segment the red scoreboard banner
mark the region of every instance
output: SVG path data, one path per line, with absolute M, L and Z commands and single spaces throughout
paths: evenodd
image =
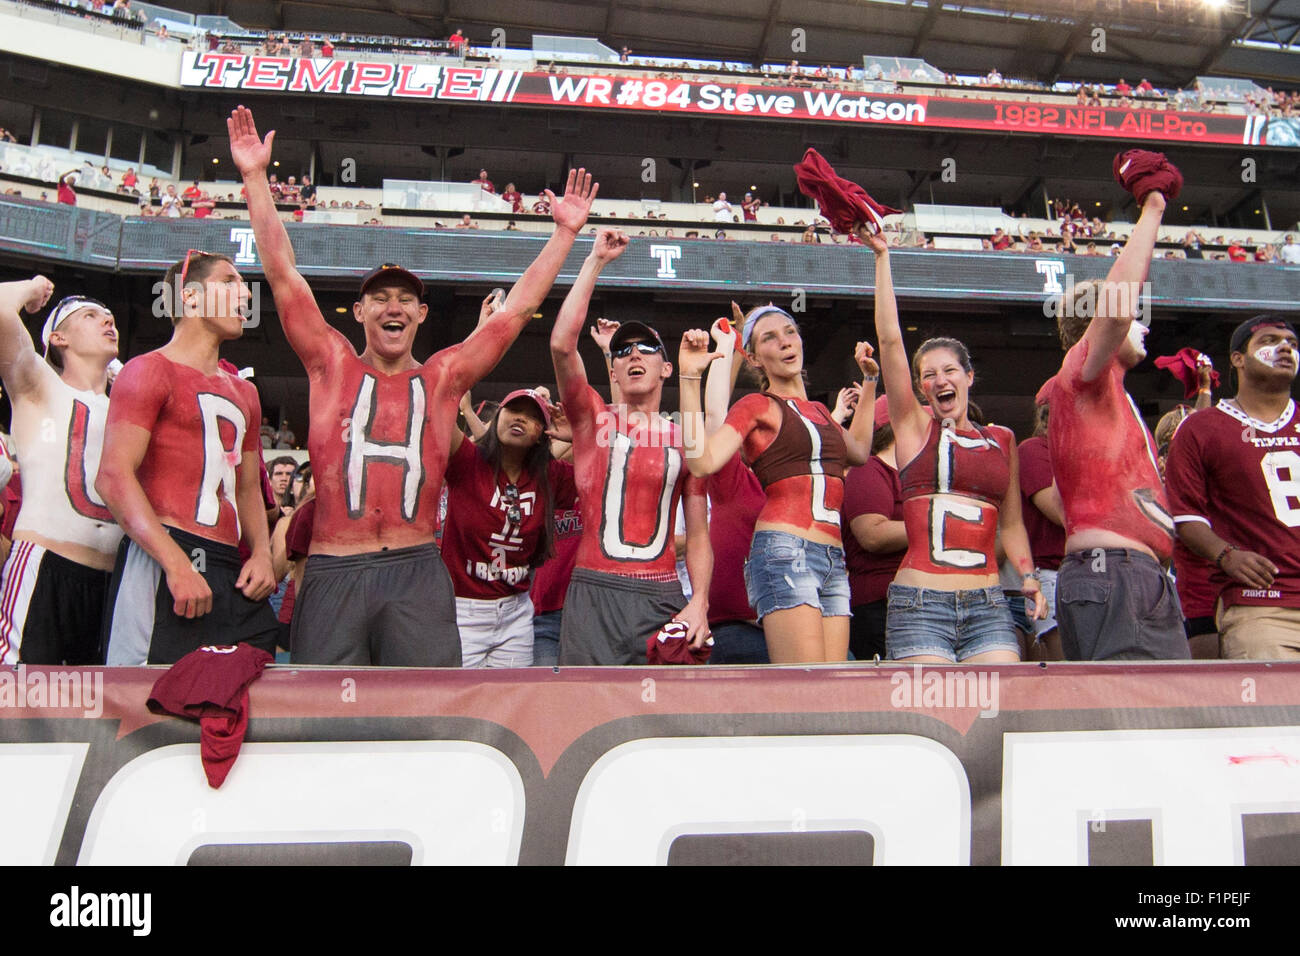
M 1300 864 L 1300 664 L 1278 662 L 1024 665 L 989 667 L 862 665 L 803 667 L 532 668 L 506 671 L 271 667 L 252 687 L 247 738 L 221 789 L 212 790 L 202 769 L 199 725 L 150 713 L 145 703 L 163 668 L 0 668 L 0 773 L 12 826 L 0 846 L 0 864 L 181 865 L 202 863 L 575 864 L 831 863 L 889 865 L 1246 865 Z
M 257 56 L 214 52 L 187 52 L 183 58 L 181 82 L 184 87 L 419 100 L 501 103 L 571 109 L 632 110 L 756 119 L 797 120 L 876 125 L 1115 138 L 1167 142 L 1289 145 L 1267 136 L 1267 118 L 1151 109 L 1062 105 L 1033 101 L 960 99 L 937 95 L 879 93 L 827 88 L 816 89 L 758 85 L 731 81 L 669 80 L 597 74 L 563 75 L 486 67 L 454 67 L 431 64 Z

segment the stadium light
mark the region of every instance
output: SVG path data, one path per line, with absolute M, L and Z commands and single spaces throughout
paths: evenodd
M 213 164 L 218 164 L 219 162 L 219 158 L 215 157 L 211 160 Z
M 1206 6 L 1216 9 L 1223 9 L 1227 4 L 1227 0 L 1203 0 Z

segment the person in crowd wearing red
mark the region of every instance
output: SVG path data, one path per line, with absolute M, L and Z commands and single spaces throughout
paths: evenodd
M 1007 249 L 1012 245 L 1013 241 L 1012 237 L 1001 228 L 999 226 L 990 240 L 993 250 L 998 251 L 1003 251 Z
M 577 561 L 566 598 L 559 654 L 559 664 L 593 665 L 645 664 L 647 639 L 673 620 L 685 624 L 691 645 L 700 648 L 709 637 L 707 601 L 712 568 L 703 483 L 687 475 L 679 429 L 659 416 L 663 385 L 673 372 L 658 333 L 640 322 L 624 322 L 610 339 L 610 371 L 623 402 L 608 407 L 589 383 L 577 346 L 599 272 L 627 249 L 628 238 L 618 230 L 600 230 L 562 307 L 550 339 L 560 396 L 572 430 L 577 484 L 584 528 Z M 686 600 L 675 568 L 674 531 L 679 500 L 685 511 L 687 567 L 693 594 Z
M 257 430 L 262 411 L 255 387 L 218 366 L 220 345 L 242 336 L 249 291 L 229 258 L 192 250 L 164 276 L 164 305 L 175 327 L 168 345 L 130 360 L 115 378 L 96 489 L 128 537 L 120 545 L 111 585 L 107 663 L 113 665 L 172 663 L 203 645 L 246 642 L 273 653 L 277 623 L 266 598 L 275 587 L 260 477 L 261 453 Z M 242 535 L 252 555 L 241 563 L 238 549 Z
M 531 572 L 553 556 L 553 513 L 577 507 L 573 466 L 551 458 L 551 410 L 548 402 L 534 390 L 521 389 L 506 395 L 489 422 L 480 442 L 467 441 L 459 430 L 454 434 L 445 479 L 448 491 L 447 518 L 443 525 L 442 551 L 454 585 L 464 667 L 519 667 L 533 664 L 533 605 L 529 595 Z
M 909 367 L 897 311 L 886 242 L 863 228 L 860 234 L 877 254 L 876 319 L 890 420 L 895 436 L 908 549 L 887 596 L 887 643 L 890 659 L 929 663 L 977 662 L 998 663 L 1019 661 L 1020 644 L 1007 597 L 1000 586 L 996 544 L 999 534 L 1007 558 L 1021 578 L 1021 593 L 1035 604 L 1027 615 L 1032 620 L 1044 617 L 1046 606 L 1036 575 L 1021 510 L 1018 457 L 1014 435 L 1006 427 L 976 425 L 970 419 L 970 391 L 975 378 L 970 355 L 961 341 L 945 337 L 928 339 L 916 349 Z
M 1022 656 L 1059 661 L 1062 657 L 1056 614 L 1056 592 L 1057 578 L 1065 546 L 1064 517 L 1061 501 L 1052 470 L 1050 445 L 1047 439 L 1049 428 L 1049 406 L 1036 406 L 1034 433 L 1018 446 L 1023 519 L 1046 607 L 1045 616 L 1032 621 L 1034 648 L 1029 648 L 1033 653 Z M 1024 603 L 1023 596 L 1012 599 L 1014 616 L 1016 602 Z
M 1123 97 L 1129 96 L 1132 92 L 1132 88 L 1123 77 L 1118 82 L 1114 87 L 1116 95 Z
M 1250 255 L 1240 242 L 1239 240 L 1235 239 L 1228 246 L 1227 253 L 1229 260 L 1233 262 L 1245 262 L 1249 260 Z
M 501 195 L 501 199 L 511 204 L 513 213 L 519 213 L 523 212 L 523 197 L 516 189 L 514 183 L 508 183 L 505 190 Z
M 187 202 L 191 202 L 197 199 L 202 195 L 202 191 L 199 185 L 198 181 L 193 181 L 181 194 L 182 199 Z
M 1238 380 L 1237 394 L 1186 418 L 1172 440 L 1166 474 L 1171 505 L 1181 540 L 1193 553 L 1215 564 L 1211 582 L 1218 590 L 1217 625 L 1223 657 L 1231 659 L 1300 659 L 1300 506 L 1300 420 L 1292 394 L 1300 346 L 1292 321 L 1277 313 L 1249 318 L 1235 329 L 1230 340 L 1230 359 Z
M 742 202 L 743 219 L 747 222 L 757 222 L 757 213 L 763 204 L 761 200 L 756 197 L 750 192 L 746 192 L 745 196 Z
M 307 369 L 310 391 L 309 447 L 317 491 L 317 512 L 310 556 L 294 619 L 293 660 L 304 663 L 460 666 L 462 658 L 451 580 L 435 543 L 438 498 L 452 445 L 459 397 L 495 366 L 543 301 L 585 221 L 598 188 L 584 170 L 570 170 L 565 197 L 552 200 L 555 232 L 495 313 L 466 339 L 419 363 L 411 355 L 415 336 L 427 315 L 421 279 L 399 266 L 383 264 L 364 278 L 353 316 L 364 328 L 366 348 L 359 356 L 345 336 L 325 322 L 308 284 L 294 266 L 294 251 L 271 200 L 266 178 L 274 132 L 260 139 L 250 111 L 240 106 L 228 120 L 232 156 L 248 189 L 250 214 L 260 254 L 288 340 Z
M 545 196 L 541 196 L 538 200 L 534 202 L 531 208 L 531 212 L 535 215 L 550 215 L 550 203 L 546 200 Z
M 334 45 L 330 37 L 326 37 L 323 41 L 320 50 L 320 55 L 325 58 L 332 58 L 334 54 Z
M 477 178 L 470 182 L 479 186 L 483 191 L 495 194 L 496 191 L 494 185 L 488 177 L 487 169 L 481 169 Z
M 123 533 L 93 487 L 103 447 L 110 373 L 118 351 L 118 336 L 112 311 L 95 299 L 67 296 L 50 311 L 42 332 L 44 359 L 37 353 L 19 312 L 36 312 L 46 304 L 54 288 L 48 279 L 38 275 L 30 280 L 0 284 L 0 372 L 13 409 L 11 443 L 27 477 L 27 495 L 12 516 L 12 549 L 0 580 L 0 664 L 94 665 L 103 663 L 102 633 L 104 602 L 113 561 Z
M 782 309 L 768 304 L 743 315 L 734 309 L 748 363 L 759 374 L 762 392 L 742 398 L 729 410 L 723 426 L 710 437 L 701 426 L 700 376 L 722 353 L 710 352 L 708 334 L 696 329 L 684 334 L 679 354 L 683 424 L 687 437 L 687 465 L 694 476 L 717 474 L 740 452 L 762 485 L 767 499 L 756 523 L 746 570 L 747 595 L 763 627 L 772 663 L 846 661 L 849 643 L 850 595 L 840 527 L 844 466 L 865 464 L 869 456 L 872 417 L 858 418 L 852 431 L 840 427 L 823 404 L 808 399 L 803 373 L 803 341 L 795 320 Z M 879 372 L 868 343 L 859 342 L 853 355 L 863 374 L 862 402 L 873 403 Z M 729 375 L 724 365 L 714 374 Z
M 888 416 L 888 399 L 882 394 L 871 409 L 874 418 L 871 455 L 867 463 L 850 469 L 845 481 L 845 494 L 842 514 L 851 534 L 845 537 L 845 553 L 850 586 L 852 613 L 850 632 L 850 650 L 856 660 L 886 659 L 888 655 L 886 639 L 888 589 L 900 566 L 908 545 L 901 485 L 898 475 L 894 432 Z M 866 407 L 859 407 L 857 414 L 867 414 Z
M 278 624 L 277 649 L 291 651 L 291 628 L 297 592 L 300 587 L 307 557 L 309 553 L 315 512 L 315 491 L 310 462 L 304 462 L 294 472 L 271 537 L 273 570 L 278 580 L 287 582 L 276 616 Z
M 743 571 L 756 525 L 767 499 L 761 483 L 738 450 L 719 471 L 706 477 L 709 512 L 709 534 L 714 560 L 709 596 L 709 625 L 714 641 L 710 664 L 770 664 L 764 631 L 749 600 Z M 716 351 L 723 356 L 714 367 L 719 371 L 708 376 L 704 394 L 705 430 L 711 437 L 725 424 L 733 386 L 745 362 L 745 352 L 737 347 L 738 331 L 729 319 L 717 319 L 710 330 Z
M 1132 150 L 1115 157 L 1115 179 L 1138 200 L 1142 215 L 1104 281 L 1076 283 L 1071 298 L 1056 302 L 1058 331 L 1066 355 L 1060 371 L 1039 390 L 1037 403 L 1051 405 L 1049 436 L 1053 471 L 1062 501 L 1067 539 L 1057 581 L 1057 616 L 1063 652 L 1070 660 L 1187 659 L 1189 654 L 1177 593 L 1163 566 L 1171 558 L 1174 527 L 1158 471 L 1154 442 L 1124 385 L 1124 376 L 1146 355 L 1143 343 L 1148 327 L 1135 319 L 1142 308 L 1142 293 L 1167 200 L 1178 195 L 1183 177 L 1161 154 Z
M 63 204 L 71 205 L 75 206 L 77 202 L 77 197 L 73 187 L 76 180 L 76 169 L 61 176 L 58 181 L 57 190 L 57 202 Z

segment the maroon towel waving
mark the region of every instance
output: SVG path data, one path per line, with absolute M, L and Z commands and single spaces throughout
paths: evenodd
M 198 720 L 201 726 L 201 754 L 205 773 L 212 788 L 220 788 L 240 751 L 248 721 L 248 688 L 274 658 L 264 651 L 243 643 L 233 646 L 205 646 L 184 656 L 164 673 L 154 685 L 146 705 L 154 714 L 167 714 Z
M 1167 201 L 1175 199 L 1180 193 L 1184 180 L 1178 168 L 1168 161 L 1163 153 L 1133 149 L 1116 155 L 1112 165 L 1116 181 L 1136 198 L 1140 206 L 1152 191 L 1160 191 Z
M 1199 391 L 1199 368 L 1210 364 L 1208 357 L 1194 348 L 1187 347 L 1172 356 L 1159 356 L 1154 360 L 1157 367 L 1171 372 L 1184 386 L 1186 398 L 1191 399 Z M 1212 387 L 1218 388 L 1220 377 L 1218 371 L 1211 371 Z
M 838 176 L 830 165 L 816 150 L 809 148 L 802 161 L 794 166 L 800 191 L 818 203 L 822 215 L 826 217 L 837 232 L 851 234 L 857 223 L 866 223 L 877 230 L 883 227 L 884 217 L 901 211 L 877 202 L 860 186 Z

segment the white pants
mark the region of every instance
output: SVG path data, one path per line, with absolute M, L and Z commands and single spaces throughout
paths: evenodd
M 463 668 L 530 667 L 533 661 L 533 605 L 529 594 L 524 592 L 498 599 L 479 599 L 456 597 L 457 623 L 460 632 Z

